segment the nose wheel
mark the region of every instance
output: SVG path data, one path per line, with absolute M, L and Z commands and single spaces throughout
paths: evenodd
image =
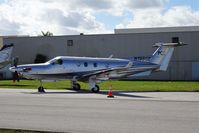
M 72 80 L 71 81 L 71 88 L 74 90 L 80 90 L 81 88 L 80 84 L 76 82 L 78 81 L 77 80 L 75 76 L 74 76 Z
M 40 85 L 38 88 L 38 92 L 43 93 L 45 93 L 44 87 L 43 87 L 41 79 L 40 81 L 39 79 Z
M 73 83 L 72 88 L 75 90 L 80 90 L 81 88 L 80 84 L 78 83 Z
M 38 92 L 43 93 L 45 93 L 44 87 L 42 86 L 41 85 L 38 89 Z

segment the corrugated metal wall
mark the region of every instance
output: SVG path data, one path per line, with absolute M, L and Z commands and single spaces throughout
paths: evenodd
M 4 38 L 4 43 L 14 43 L 15 45 L 12 57 L 19 56 L 20 60 L 20 64 L 29 63 L 33 63 L 35 58 L 36 54 L 44 54 L 50 59 L 56 56 L 64 55 L 75 56 L 80 56 L 103 57 L 109 57 L 111 54 L 115 57 L 126 58 L 138 56 L 149 56 L 154 52 L 155 48 L 152 48 L 152 45 L 157 42 L 171 42 L 173 37 L 178 37 L 180 41 L 190 44 L 181 48 L 177 48 L 170 64 L 167 72 L 163 72 L 157 73 L 149 77 L 142 77 L 142 79 L 159 80 L 197 80 L 193 74 L 192 68 L 194 72 L 196 76 L 198 72 L 194 69 L 198 65 L 192 65 L 193 62 L 199 62 L 199 32 L 191 31 L 191 32 L 153 33 L 116 34 L 88 35 L 61 36 L 45 37 L 22 37 Z M 70 42 L 71 44 L 66 44 Z M 71 41 L 67 40 L 73 40 Z

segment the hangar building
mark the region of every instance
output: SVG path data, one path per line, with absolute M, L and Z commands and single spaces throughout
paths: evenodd
M 34 63 L 35 60 L 38 54 L 46 57 L 46 61 L 56 56 L 79 56 L 102 57 L 109 57 L 111 54 L 113 57 L 126 58 L 133 58 L 136 60 L 143 59 L 147 59 L 153 53 L 156 48 L 153 48 L 152 45 L 158 42 L 183 42 L 189 44 L 183 47 L 178 47 L 175 51 L 168 69 L 167 72 L 159 72 L 152 75 L 148 77 L 139 77 L 135 79 L 160 80 L 199 80 L 199 26 L 188 26 L 186 27 L 173 27 L 151 28 L 125 29 L 115 29 L 115 34 L 106 34 L 86 35 L 82 34 L 78 35 L 52 36 L 48 37 L 44 36 L 36 36 L 32 37 L 28 36 L 4 37 L 0 37 L 3 44 L 8 44 L 13 43 L 15 46 L 13 50 L 12 57 L 19 56 L 19 64 Z M 11 74 L 7 70 L 7 68 L 0 70 L 1 78 L 11 78 Z

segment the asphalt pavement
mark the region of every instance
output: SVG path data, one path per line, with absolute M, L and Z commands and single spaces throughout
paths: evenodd
M 67 90 L 49 90 L 45 93 L 37 93 L 36 90 L 30 89 L 0 89 L 0 128 L 19 129 L 24 129 L 44 131 L 50 131 L 78 133 L 199 133 L 199 92 L 147 92 L 143 93 L 129 92 L 113 92 L 115 98 L 107 98 L 107 92 L 105 91 L 98 94 L 82 91 L 83 92 L 78 92 Z

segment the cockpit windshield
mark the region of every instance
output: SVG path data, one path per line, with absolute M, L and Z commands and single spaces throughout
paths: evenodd
M 62 65 L 63 64 L 63 60 L 61 59 L 55 59 L 57 58 L 53 59 L 49 61 L 48 62 L 53 65 L 56 64 Z

